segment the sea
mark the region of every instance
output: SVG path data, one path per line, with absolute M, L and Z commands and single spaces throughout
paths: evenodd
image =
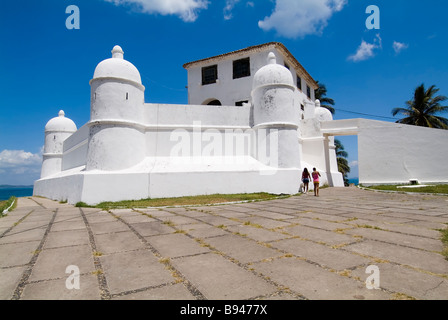
M 0 201 L 4 200 L 8 200 L 11 196 L 19 197 L 23 197 L 32 196 L 33 194 L 33 186 L 0 186 Z
M 355 186 L 359 185 L 359 178 L 350 178 L 349 181 L 350 184 L 354 184 Z

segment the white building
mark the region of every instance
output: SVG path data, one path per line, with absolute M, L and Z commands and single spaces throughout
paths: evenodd
M 112 57 L 99 63 L 90 82 L 91 88 L 90 121 L 77 130 L 76 125 L 61 112 L 58 117 L 50 120 L 45 127 L 45 146 L 41 178 L 35 182 L 34 194 L 57 200 L 65 200 L 73 204 L 81 201 L 91 205 L 106 201 L 194 195 L 265 192 L 280 194 L 294 194 L 298 192 L 302 170 L 306 167 L 310 170 L 315 167 L 322 173 L 321 184 L 343 187 L 343 179 L 337 168 L 333 135 L 359 134 L 360 180 L 366 167 L 366 180 L 380 182 L 387 174 L 387 168 L 379 172 L 370 166 L 377 152 L 390 145 L 390 141 L 366 141 L 375 144 L 375 148 L 361 147 L 361 142 L 370 137 L 371 132 L 381 127 L 393 128 L 381 135 L 403 127 L 391 123 L 373 122 L 367 120 L 333 121 L 331 113 L 313 100 L 317 84 L 284 46 L 278 43 L 269 43 L 190 63 L 183 66 L 188 70 L 189 105 L 150 104 L 144 101 L 144 88 L 139 72 L 135 66 L 124 59 L 122 49 L 116 45 L 112 51 Z M 395 180 L 420 179 L 419 172 L 406 174 L 398 171 Z M 442 130 L 431 130 L 431 138 L 439 137 Z M 448 182 L 448 175 L 445 168 L 440 176 Z M 390 161 L 400 163 L 401 158 L 389 158 L 385 156 Z M 367 163 L 367 167 L 361 166 L 361 160 Z M 393 156 L 401 157 L 400 151 Z M 447 157 L 446 146 L 443 155 Z

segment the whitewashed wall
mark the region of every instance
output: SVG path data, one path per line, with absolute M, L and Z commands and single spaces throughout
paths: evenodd
M 435 129 L 377 121 L 359 119 L 358 143 L 359 165 L 359 178 L 361 184 L 384 184 L 409 183 L 409 179 L 416 179 L 421 183 L 448 182 L 448 168 L 447 164 L 448 154 L 448 130 Z

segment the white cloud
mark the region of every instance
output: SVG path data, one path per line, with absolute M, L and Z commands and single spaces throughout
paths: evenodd
M 408 45 L 404 43 L 399 43 L 401 42 L 394 41 L 393 44 L 393 48 L 396 54 L 398 54 L 402 51 L 408 48 Z
M 38 154 L 34 154 L 29 152 L 25 152 L 24 150 L 3 150 L 0 154 L 0 168 L 15 168 L 23 166 L 31 166 L 40 165 L 42 161 L 42 157 Z
M 327 25 L 328 21 L 335 12 L 341 11 L 347 2 L 346 0 L 276 0 L 274 12 L 263 20 L 258 22 L 260 28 L 266 31 L 275 29 L 279 35 L 291 38 L 303 37 L 310 34 L 321 34 L 323 30 Z
M 382 48 L 382 44 L 381 37 L 377 33 L 376 38 L 373 42 L 374 43 L 367 43 L 366 41 L 362 40 L 361 44 L 358 48 L 356 53 L 348 57 L 348 60 L 350 60 L 354 62 L 357 62 L 366 60 L 375 56 L 375 50 L 378 49 Z
M 234 7 L 240 0 L 228 0 L 226 1 L 226 5 L 224 8 L 224 18 L 225 20 L 229 20 L 233 18 L 232 11 Z
M 351 167 L 357 167 L 358 165 L 358 161 L 356 160 L 354 160 L 350 162 L 349 165 Z
M 0 184 L 10 184 L 14 185 L 31 184 L 40 177 L 42 158 L 41 154 L 35 154 L 21 150 L 4 150 L 0 152 Z
M 205 0 L 105 0 L 105 1 L 113 3 L 116 5 L 136 5 L 141 12 L 152 14 L 171 15 L 176 15 L 180 17 L 183 21 L 188 22 L 193 22 L 197 19 L 198 15 L 198 11 L 202 9 L 207 9 L 209 1 Z

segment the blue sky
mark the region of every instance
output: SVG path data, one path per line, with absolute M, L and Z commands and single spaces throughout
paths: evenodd
M 125 57 L 139 69 L 146 89 L 146 103 L 187 103 L 187 71 L 181 67 L 184 63 L 271 41 L 282 42 L 314 78 L 327 86 L 328 96 L 336 101 L 334 119 L 363 118 L 392 121 L 391 108 L 402 107 L 412 96 L 413 90 L 422 83 L 440 88 L 440 94 L 448 95 L 448 65 L 446 61 L 448 26 L 445 20 L 448 3 L 441 0 L 417 1 L 411 0 L 127 0 L 2 0 L 0 6 L 0 184 L 31 184 L 39 178 L 45 125 L 61 109 L 80 127 L 89 120 L 90 87 L 89 83 L 98 62 L 110 57 L 112 47 L 118 43 L 125 52 Z M 357 137 L 340 137 L 352 165 L 352 177 L 357 176 Z M 368 5 L 376 5 L 380 11 L 380 29 L 367 29 L 366 24 Z M 80 13 L 80 29 L 67 29 L 66 22 L 70 15 L 65 9 L 71 5 L 77 5 Z

